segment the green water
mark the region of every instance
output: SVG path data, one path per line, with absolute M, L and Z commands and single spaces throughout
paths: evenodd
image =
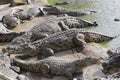
M 70 1 L 74 3 L 72 4 L 61 6 L 62 7 L 69 9 L 85 9 L 83 8 L 87 9 L 96 10 L 97 12 L 97 13 L 90 15 L 80 17 L 80 18 L 88 20 L 94 22 L 92 21 L 97 21 L 98 25 L 97 27 L 91 27 L 90 29 L 103 33 L 108 35 L 115 36 L 120 34 L 120 22 L 116 22 L 115 23 L 114 18 L 120 18 L 120 4 L 119 6 L 120 0 L 68 0 L 66 1 Z M 103 45 L 109 48 L 111 48 L 118 47 L 120 44 L 120 37 L 118 37 L 114 39 L 106 42 L 100 43 Z M 65 1 L 63 0 L 48 0 L 49 3 L 54 5 L 56 3 L 54 2 L 61 1 Z

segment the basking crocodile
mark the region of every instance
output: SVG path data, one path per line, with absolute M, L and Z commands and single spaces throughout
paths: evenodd
M 15 15 L 16 15 L 22 20 L 30 20 L 34 18 L 35 17 L 39 16 L 43 16 L 44 14 L 40 8 L 34 7 L 33 8 L 29 8 L 28 10 L 15 13 Z
M 21 20 L 18 18 L 19 17 L 13 14 L 22 10 L 20 9 L 12 9 L 10 13 L 6 15 L 3 16 L 1 21 L 2 21 L 3 24 L 6 28 L 11 29 L 15 28 L 17 25 L 21 23 Z
M 99 33 L 91 31 L 89 31 L 81 29 L 71 29 L 69 30 L 68 30 L 56 33 L 45 38 L 34 41 L 28 44 L 29 43 L 25 43 L 21 44 L 23 43 L 16 45 L 18 44 L 9 44 L 7 48 L 6 47 L 6 51 L 8 51 L 10 53 L 21 53 L 25 54 L 23 53 L 29 54 L 38 53 L 42 52 L 40 53 L 46 53 L 53 54 L 55 50 L 55 52 L 57 52 L 62 50 L 69 49 L 75 47 L 79 47 L 81 51 L 84 48 L 85 44 L 84 40 L 85 37 L 85 41 L 88 42 L 100 42 L 104 41 L 115 38 L 113 37 L 112 37 Z M 83 37 L 81 34 L 82 34 L 84 35 L 84 39 Z
M 36 61 L 28 61 L 22 60 L 23 56 L 15 57 L 13 61 L 14 65 L 18 66 L 23 69 L 33 72 L 40 72 L 44 75 L 48 74 L 49 75 L 61 75 L 66 76 L 70 79 L 68 80 L 72 80 L 73 76 L 74 73 L 78 73 L 81 72 L 84 67 L 94 64 L 96 64 L 100 61 L 97 59 L 93 58 L 89 58 L 82 54 L 74 54 L 70 56 L 74 56 L 74 60 L 73 58 L 71 59 L 66 59 L 60 58 L 53 56 L 40 60 Z M 28 55 L 27 56 L 28 58 Z M 25 55 L 24 57 L 25 58 Z
M 44 22 L 39 24 L 35 26 L 30 30 L 24 34 L 22 36 L 18 37 L 11 42 L 11 44 L 19 44 L 32 42 L 34 41 L 50 35 L 54 33 L 57 33 L 62 31 L 67 30 L 70 28 L 80 28 L 88 26 L 97 26 L 97 25 L 94 21 L 93 23 L 88 21 L 82 20 L 74 17 L 70 17 L 70 16 L 68 17 L 59 17 L 51 19 L 49 19 L 45 21 Z
M 55 5 L 66 5 L 71 3 L 67 1 L 62 1 L 64 2 L 56 2 Z
M 96 13 L 96 11 L 91 11 L 93 10 L 89 11 L 91 10 L 70 10 L 59 7 L 47 6 L 48 7 L 44 7 L 43 10 L 44 11 L 48 13 L 49 14 L 59 15 L 60 14 L 66 14 L 70 16 L 76 16 L 74 17 L 86 15 L 94 13 Z
M 68 30 L 61 32 L 56 33 L 52 35 L 51 35 L 48 37 L 35 41 L 31 43 L 25 44 L 19 44 L 18 46 L 16 45 L 8 45 L 8 48 L 6 49 L 10 50 L 7 52 L 12 53 L 24 53 L 28 54 L 26 53 L 30 54 L 35 53 L 40 53 L 44 56 L 47 56 L 54 55 L 54 53 L 65 50 L 73 48 L 77 48 L 76 50 L 79 52 L 83 50 L 85 46 L 86 42 L 84 40 L 84 35 L 78 32 L 82 31 L 80 30 L 72 29 L 74 30 Z

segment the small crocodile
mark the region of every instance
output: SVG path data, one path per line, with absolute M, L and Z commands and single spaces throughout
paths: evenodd
M 93 23 L 88 21 L 82 20 L 74 17 L 70 17 L 70 16 L 68 17 L 59 17 L 51 19 L 49 19 L 45 21 L 44 22 L 39 24 L 35 26 L 30 30 L 24 34 L 22 36 L 18 37 L 11 42 L 11 44 L 19 44 L 32 42 L 34 41 L 50 35 L 54 33 L 60 32 L 66 30 L 70 29 L 71 28 L 79 28 L 89 26 L 97 26 L 97 25 L 94 21 Z
M 62 1 L 64 2 L 56 2 L 55 5 L 66 5 L 71 3 L 67 1 Z
M 70 16 L 74 16 L 74 17 L 86 15 L 94 13 L 96 13 L 96 11 L 88 10 L 70 10 L 59 7 L 49 6 L 48 4 L 48 6 L 43 8 L 43 11 L 47 12 L 49 14 L 59 15 L 60 14 L 66 14 Z
M 22 10 L 20 9 L 12 9 L 10 13 L 6 15 L 3 16 L 1 21 L 2 21 L 3 24 L 6 28 L 11 29 L 15 28 L 17 25 L 21 23 L 21 20 L 18 18 L 19 17 L 13 14 Z
M 15 15 L 16 15 L 22 20 L 30 20 L 34 18 L 35 17 L 39 16 L 43 16 L 44 14 L 40 8 L 34 7 L 33 8 L 29 8 L 28 10 L 15 13 Z
M 68 80 L 72 80 L 73 76 L 74 73 L 78 73 L 82 71 L 82 69 L 86 67 L 87 66 L 88 66 L 99 63 L 99 60 L 95 58 L 90 58 L 85 56 L 85 55 L 78 53 L 80 54 L 73 54 L 74 58 L 75 59 L 71 58 L 73 59 L 66 59 L 60 58 L 53 56 L 40 60 L 34 61 L 30 62 L 32 61 L 28 61 L 20 59 L 21 58 L 23 58 L 23 56 L 15 57 L 13 61 L 14 65 L 18 66 L 23 69 L 33 72 L 39 72 L 43 74 L 45 77 L 46 73 L 48 75 L 52 75 L 50 74 L 55 75 L 56 75 L 60 76 L 58 75 L 66 76 L 70 79 Z M 25 56 L 24 57 L 25 59 Z
M 23 53 L 29 54 L 38 53 L 42 52 L 40 53 L 45 53 L 54 54 L 54 50 L 56 52 L 67 49 L 70 49 L 74 47 L 79 47 L 80 51 L 85 47 L 85 42 L 86 41 L 87 42 L 100 42 L 112 39 L 115 37 L 112 37 L 105 35 L 104 34 L 91 31 L 89 31 L 82 29 L 71 29 L 69 30 L 68 30 L 56 33 L 45 38 L 34 41 L 28 44 L 28 43 L 25 44 L 24 42 L 22 45 L 22 43 L 18 45 L 17 44 L 13 45 L 12 44 L 8 45 L 8 48 L 7 46 L 6 51 L 8 51 L 8 53 L 21 53 L 25 54 Z M 84 38 L 85 40 L 84 42 Z M 84 35 L 81 35 L 82 34 Z

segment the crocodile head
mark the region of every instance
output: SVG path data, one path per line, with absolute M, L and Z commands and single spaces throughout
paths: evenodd
M 96 64 L 102 63 L 98 60 L 100 59 L 92 58 L 86 57 L 88 58 L 86 58 L 82 60 L 77 60 L 75 64 L 77 67 L 78 71 L 80 71 L 84 68 L 91 65 Z
M 116 69 L 120 67 L 120 61 L 119 63 L 120 59 L 120 56 L 114 56 L 110 58 L 109 59 L 102 63 L 104 73 L 105 72 L 109 72 L 114 70 L 112 69 Z
M 69 18 L 69 15 L 68 17 L 67 15 L 68 18 L 66 18 L 63 20 L 65 25 L 66 25 L 70 28 L 79 28 L 91 26 L 96 26 L 99 25 L 95 22 L 86 21 L 81 19 L 75 18 Z

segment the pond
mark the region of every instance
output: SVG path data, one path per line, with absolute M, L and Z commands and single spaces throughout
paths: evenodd
M 91 27 L 90 29 L 103 33 L 108 35 L 115 36 L 120 34 L 120 22 L 116 22 L 115 23 L 114 18 L 120 18 L 120 4 L 119 6 L 120 0 L 108 0 L 110 1 L 106 0 L 68 0 L 74 3 L 72 4 L 66 5 L 62 6 L 62 7 L 70 9 L 90 9 L 95 10 L 98 12 L 96 13 L 91 15 L 85 16 L 80 17 L 80 18 L 88 20 L 94 22 L 92 21 L 97 21 L 98 25 L 97 27 Z M 120 44 L 120 37 L 118 37 L 114 39 L 107 42 L 100 43 L 103 45 L 109 48 L 111 48 L 118 47 Z M 65 1 L 63 0 L 48 0 L 49 3 L 53 4 L 57 1 Z

